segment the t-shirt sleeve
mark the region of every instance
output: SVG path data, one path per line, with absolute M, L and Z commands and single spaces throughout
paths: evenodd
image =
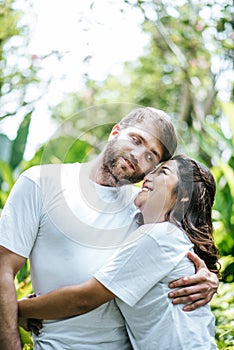
M 103 266 L 94 276 L 102 284 L 119 298 L 130 306 L 134 306 L 154 285 L 162 279 L 175 267 L 185 254 L 184 246 L 181 250 L 172 249 L 168 255 L 170 240 L 162 236 L 164 238 L 158 240 L 147 234 L 142 234 L 140 237 L 123 248 L 113 257 L 113 259 Z M 166 242 L 168 240 L 168 247 Z
M 0 245 L 28 259 L 38 233 L 42 203 L 40 189 L 37 183 L 23 174 L 22 174 L 16 182 L 12 189 L 1 215 L 0 222 Z

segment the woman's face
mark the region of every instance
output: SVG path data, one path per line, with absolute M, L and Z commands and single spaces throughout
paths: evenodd
M 175 160 L 169 160 L 161 165 L 156 169 L 147 175 L 144 179 L 141 192 L 138 195 L 135 200 L 135 204 L 141 211 L 143 215 L 145 223 L 154 222 L 159 222 L 165 220 L 165 216 L 173 206 L 175 202 L 176 198 L 175 189 L 178 183 L 177 164 Z

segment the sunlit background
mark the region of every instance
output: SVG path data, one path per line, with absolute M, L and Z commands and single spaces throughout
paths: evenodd
M 71 0 L 65 1 L 47 0 L 31 0 L 25 1 L 17 0 L 12 3 L 14 8 L 24 12 L 18 24 L 28 26 L 26 54 L 19 57 L 16 52 L 7 51 L 9 47 L 19 47 L 25 44 L 25 39 L 19 36 L 11 38 L 5 46 L 8 68 L 17 65 L 20 70 L 26 71 L 31 68 L 30 55 L 33 57 L 34 65 L 40 68 L 37 74 L 42 84 L 31 85 L 26 94 L 25 101 L 35 103 L 24 158 L 28 159 L 32 158 L 37 148 L 51 137 L 58 126 L 50 117 L 51 113 L 50 109 L 57 105 L 64 99 L 66 94 L 77 92 L 85 87 L 87 77 L 101 83 L 110 75 L 119 76 L 123 74 L 123 63 L 133 61 L 142 56 L 151 39 L 150 33 L 143 30 L 144 14 L 135 1 L 108 0 L 94 1 Z M 207 36 L 206 49 L 214 53 L 210 60 L 212 72 L 220 72 L 216 83 L 217 92 L 221 101 L 229 101 L 231 89 L 234 79 L 234 73 L 232 67 L 221 58 L 210 39 L 212 33 L 212 22 L 214 18 L 222 18 L 222 12 L 224 8 L 230 1 L 220 0 L 211 7 L 209 2 L 204 1 L 204 6 L 199 7 L 199 15 L 201 19 L 211 24 L 211 26 L 203 36 Z M 0 124 L 0 129 L 12 139 L 16 136 L 18 126 L 22 120 L 21 110 L 13 118 L 6 119 Z M 168 15 L 180 21 L 180 7 L 188 2 L 184 0 L 178 0 L 175 7 L 172 1 L 164 1 Z M 17 91 L 3 99 L 3 109 L 10 113 L 16 109 L 17 101 Z M 154 1 L 145 1 L 145 16 L 153 21 L 157 21 L 159 15 L 154 9 Z M 227 137 L 230 137 L 230 131 L 224 120 L 223 129 Z M 195 76 L 190 79 L 195 86 L 199 86 L 201 81 Z M 182 53 L 178 51 L 179 64 L 183 63 L 184 58 Z M 136 102 L 125 96 L 125 102 L 131 103 Z M 116 99 L 110 93 L 110 102 Z M 7 89 L 7 86 L 3 85 L 3 89 Z M 199 2 L 195 1 L 193 7 Z M 165 79 L 165 84 L 169 83 Z M 234 39 L 231 35 L 230 40 Z
M 42 69 L 40 79 L 45 80 L 52 79 L 46 91 L 42 83 L 41 89 L 36 86 L 29 89 L 26 97 L 27 101 L 35 100 L 40 96 L 35 105 L 35 111 L 33 112 L 25 158 L 30 159 L 34 154 L 36 149 L 52 135 L 57 126 L 51 120 L 48 108 L 55 106 L 63 100 L 65 94 L 78 91 L 84 87 L 84 75 L 88 74 L 90 78 L 99 81 L 105 80 L 109 74 L 117 75 L 122 72 L 124 62 L 133 60 L 144 53 L 144 48 L 149 41 L 149 35 L 142 32 L 140 25 L 144 21 L 140 9 L 132 9 L 122 1 L 111 1 L 103 0 L 99 1 L 65 0 L 58 1 L 54 0 L 43 0 L 21 1 L 14 1 L 14 8 L 25 11 L 21 21 L 28 26 L 30 31 L 29 35 L 28 52 Z M 20 123 L 21 117 L 6 121 L 1 127 L 11 139 L 16 136 L 17 128 L 16 123 Z M 25 57 L 19 58 L 15 55 L 8 55 L 8 65 L 18 65 L 20 69 L 29 69 L 30 61 Z M 22 44 L 22 38 L 12 38 L 8 45 L 17 46 Z M 14 111 L 14 101 L 10 98 L 6 108 Z

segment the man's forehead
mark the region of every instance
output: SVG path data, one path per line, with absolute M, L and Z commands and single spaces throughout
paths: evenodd
M 152 128 L 154 127 L 151 125 L 139 124 L 135 124 L 137 125 L 130 125 L 124 128 L 127 132 L 138 132 L 138 133 L 143 135 L 144 133 L 145 137 L 149 136 L 147 137 L 153 138 L 151 137 L 158 139 L 158 132 L 156 128 Z

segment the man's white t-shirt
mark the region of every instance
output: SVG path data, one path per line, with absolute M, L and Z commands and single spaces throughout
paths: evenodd
M 183 305 L 173 305 L 168 296 L 170 289 L 168 285 L 171 281 L 194 274 L 194 265 L 185 255 L 193 246 L 185 233 L 173 224 L 166 222 L 162 223 L 144 225 L 134 232 L 130 243 L 122 249 L 93 276 L 117 296 L 116 301 L 125 319 L 130 339 L 135 350 L 207 350 L 217 349 L 214 339 L 214 317 L 208 304 L 188 313 L 182 310 Z
M 65 285 L 79 284 L 89 279 L 103 265 L 122 243 L 129 234 L 138 227 L 135 220 L 136 209 L 133 202 L 137 189 L 132 186 L 126 186 L 119 188 L 112 188 L 101 186 L 83 178 L 81 164 L 49 165 L 44 165 L 31 168 L 21 175 L 11 192 L 2 214 L 0 222 L 0 244 L 23 257 L 30 258 L 31 274 L 35 294 L 42 294 Z M 84 315 L 60 320 L 44 321 L 41 333 L 38 337 L 34 336 L 35 350 L 86 349 L 99 349 L 118 350 L 131 349 L 123 318 L 114 300 Z

